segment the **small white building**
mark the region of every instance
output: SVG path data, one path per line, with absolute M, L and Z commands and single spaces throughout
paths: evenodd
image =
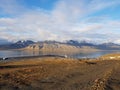
M 65 55 L 63 56 L 66 58 L 69 56 Z

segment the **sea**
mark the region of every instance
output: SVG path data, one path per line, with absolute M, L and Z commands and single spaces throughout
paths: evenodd
M 56 53 L 52 52 L 48 53 L 39 51 L 33 51 L 19 50 L 0 50 L 0 58 L 6 58 L 13 57 L 17 57 L 32 56 L 47 55 L 58 55 L 62 56 L 67 55 L 67 57 L 72 58 L 79 58 L 77 59 L 82 58 L 97 58 L 103 55 L 107 54 L 116 53 L 120 53 L 120 51 L 109 51 L 111 50 L 101 51 L 90 52 L 86 52 L 72 53 L 67 54 L 69 53 Z

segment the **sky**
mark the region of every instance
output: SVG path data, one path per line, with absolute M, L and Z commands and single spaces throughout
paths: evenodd
M 0 0 L 0 43 L 6 41 L 30 40 L 38 41 L 49 40 L 63 41 L 70 40 L 76 40 L 80 41 L 83 40 L 90 41 L 98 43 L 110 42 L 119 43 L 120 45 L 120 0 Z

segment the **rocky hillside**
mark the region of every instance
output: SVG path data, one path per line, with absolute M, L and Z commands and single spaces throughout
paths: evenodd
M 51 52 L 55 51 L 62 52 L 60 51 L 64 52 L 62 51 L 67 52 L 85 51 L 89 52 L 88 51 L 92 52 L 90 51 L 103 50 L 120 50 L 120 45 L 112 43 L 110 43 L 96 44 L 89 42 L 83 41 L 79 42 L 74 40 L 70 40 L 66 42 L 50 41 L 32 42 L 34 41 L 28 40 L 24 41 L 19 41 L 15 43 L 3 45 L 0 45 L 0 50 L 16 49 L 23 49 L 28 50 L 43 51 L 53 51 Z
M 100 44 L 96 46 L 98 49 L 109 50 L 120 50 L 120 45 L 112 43 L 102 43 L 104 44 Z
M 45 43 L 40 43 L 32 44 L 28 46 L 25 48 L 23 49 L 26 50 L 32 50 L 37 51 L 50 52 L 74 52 L 87 51 L 94 51 L 98 50 L 92 47 L 84 46 L 80 47 L 66 44 L 62 43 L 47 43 L 43 42 Z
M 79 48 L 75 47 L 75 46 L 63 44 L 56 43 L 52 44 L 54 43 L 47 44 L 49 43 L 41 43 L 37 44 L 33 44 L 28 46 L 29 47 L 27 47 L 23 49 L 30 50 L 41 51 L 54 52 L 54 51 L 57 52 L 67 52 L 74 51 L 72 52 L 76 51 L 75 52 L 79 51 Z
M 25 40 L 27 41 L 24 40 L 22 41 L 18 41 L 14 43 L 8 44 L 0 45 L 0 50 L 13 49 L 17 49 L 24 48 L 32 44 L 34 44 L 34 42 L 30 40 Z

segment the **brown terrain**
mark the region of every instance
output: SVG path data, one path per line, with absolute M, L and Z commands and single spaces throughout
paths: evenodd
M 55 44 L 51 43 L 51 44 L 44 43 L 42 44 L 32 44 L 22 49 L 23 50 L 32 50 L 36 51 L 49 52 L 63 53 L 76 53 L 85 51 L 89 52 L 87 51 L 91 52 L 94 51 L 98 51 L 98 49 L 92 47 L 86 46 L 78 47 L 70 45 L 65 44 L 53 43 Z
M 54 57 L 45 57 L 41 58 L 36 58 L 17 60 L 6 62 L 0 62 L 0 90 L 120 90 L 120 59 L 116 58 L 112 59 L 101 60 L 103 59 L 90 60 L 70 59 L 66 58 Z

